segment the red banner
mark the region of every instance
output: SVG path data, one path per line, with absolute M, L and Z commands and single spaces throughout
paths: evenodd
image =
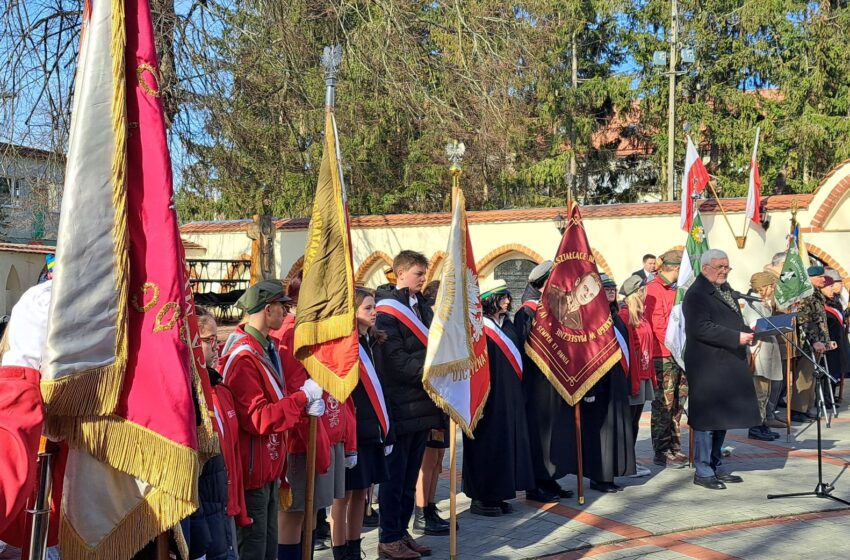
M 568 213 L 567 228 L 562 238 L 551 274 L 545 286 L 526 345 L 527 352 L 560 394 L 571 405 L 578 403 L 600 378 L 606 374 L 621 358 L 621 351 L 616 340 L 613 321 L 598 271 L 596 261 L 589 246 L 578 205 L 571 201 Z

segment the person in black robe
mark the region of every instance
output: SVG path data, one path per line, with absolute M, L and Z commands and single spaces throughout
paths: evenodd
M 831 383 L 834 397 L 841 381 L 850 370 L 850 345 L 847 338 L 843 305 L 838 297 L 840 293 L 842 285 L 829 276 L 824 276 L 825 283 L 821 290 L 826 299 L 825 307 L 827 328 L 830 336 L 830 342 L 825 356 L 830 375 L 837 381 Z
M 490 391 L 482 415 L 474 431 L 474 440 L 464 436 L 463 445 L 462 490 L 472 499 L 471 514 L 495 517 L 515 511 L 507 501 L 514 498 L 517 490 L 527 490 L 535 488 L 520 376 L 501 347 L 488 335 L 487 342 L 490 377 Z M 484 315 L 493 322 L 488 324 L 495 329 L 499 329 L 515 347 L 518 341 L 513 325 L 507 316 L 510 310 L 511 298 L 504 281 L 496 280 L 491 285 L 482 287 L 482 303 Z
M 525 342 L 528 338 L 540 299 L 542 289 L 552 270 L 552 261 L 546 260 L 531 271 L 522 299 L 522 305 L 515 314 L 514 323 L 523 360 L 523 378 L 522 382 L 532 462 L 536 488 L 527 491 L 525 498 L 544 503 L 553 503 L 573 495 L 572 491 L 564 490 L 557 481 L 568 474 L 575 463 L 575 442 L 564 436 L 564 426 L 574 414 L 572 409 L 551 384 L 525 350 Z

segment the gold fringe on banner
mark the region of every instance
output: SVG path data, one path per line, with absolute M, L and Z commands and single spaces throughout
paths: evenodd
M 543 360 L 531 346 L 526 343 L 525 348 L 528 355 L 534 362 L 564 400 L 571 406 L 576 406 L 591 388 L 612 368 L 620 361 L 622 357 L 621 350 L 617 349 L 615 353 L 591 374 L 576 393 L 570 394 L 551 370 L 545 360 Z M 612 344 L 617 344 L 615 339 Z

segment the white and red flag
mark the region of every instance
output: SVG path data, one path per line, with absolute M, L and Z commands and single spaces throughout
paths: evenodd
M 688 135 L 684 171 L 682 176 L 681 193 L 681 228 L 687 232 L 691 230 L 693 218 L 694 194 L 700 195 L 708 184 L 710 179 L 707 171 L 697 151 L 696 147 Z
M 489 368 L 483 311 L 480 300 L 477 272 L 469 235 L 465 209 L 465 200 L 461 190 L 456 187 L 455 192 L 451 230 L 434 310 L 434 317 L 428 334 L 426 356 L 424 365 L 423 384 L 431 399 L 460 426 L 468 437 L 472 438 L 474 428 L 483 411 L 490 388 Z
M 759 140 L 760 136 L 760 129 L 757 129 L 756 136 L 750 166 L 749 185 L 746 208 L 746 217 L 755 224 L 760 224 L 761 216 L 760 209 L 761 201 L 761 181 L 757 158 Z
M 45 430 L 50 436 L 66 440 L 69 447 L 62 505 L 60 547 L 63 560 L 127 560 L 161 532 L 167 531 L 197 509 L 198 439 L 193 401 L 192 354 L 186 321 L 191 314 L 176 213 L 173 204 L 173 185 L 149 0 L 86 0 L 85 5 L 59 231 L 46 346 L 42 366 L 42 385 L 46 414 Z

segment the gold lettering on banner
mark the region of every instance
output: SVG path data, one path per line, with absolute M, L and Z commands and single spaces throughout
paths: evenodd
M 172 329 L 176 324 L 180 317 L 180 310 L 179 305 L 175 302 L 167 302 L 160 310 L 157 315 L 153 332 L 159 332 Z M 165 319 L 170 311 L 171 314 L 167 321 Z
M 592 254 L 584 252 L 565 252 L 558 256 L 554 261 L 553 266 L 555 266 L 561 263 L 572 260 L 583 260 L 591 263 L 595 263 L 596 261 L 595 257 Z
M 155 307 L 159 299 L 160 290 L 158 286 L 151 282 L 146 282 L 140 287 L 142 304 L 139 303 L 139 294 L 134 294 L 131 299 L 131 304 L 139 313 L 145 313 Z M 149 290 L 151 294 L 150 300 L 146 302 Z
M 147 94 L 157 98 L 161 95 L 158 90 L 161 79 L 158 70 L 150 64 L 146 63 L 140 63 L 136 69 L 137 79 L 140 88 Z M 152 87 L 148 82 L 144 74 L 146 71 L 153 76 L 155 87 Z

